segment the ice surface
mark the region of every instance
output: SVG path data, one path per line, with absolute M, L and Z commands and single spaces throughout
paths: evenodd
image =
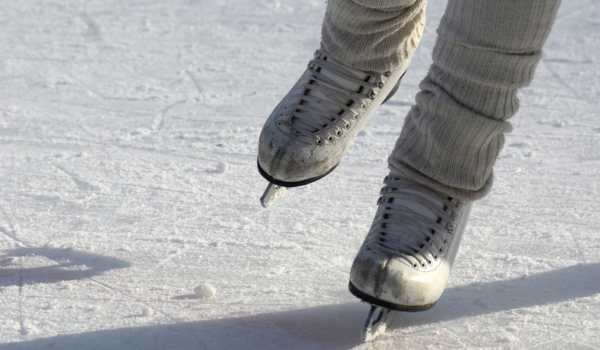
M 39 349 L 206 349 L 447 349 L 452 348 L 587 349 L 600 348 L 600 122 L 598 118 L 598 94 L 600 90 L 600 2 L 593 0 L 564 1 L 531 87 L 520 92 L 521 108 L 496 167 L 493 194 L 476 203 L 447 291 L 433 310 L 400 316 L 374 344 L 361 345 L 360 333 L 369 308 L 347 292 L 349 267 L 370 225 L 389 154 L 429 65 L 437 27 L 446 1 L 429 0 L 426 33 L 396 96 L 378 111 L 336 171 L 312 185 L 294 189 L 286 199 L 266 210 L 258 202 L 267 182 L 255 170 L 258 135 L 267 116 L 303 72 L 319 43 L 320 25 L 325 7 L 324 0 L 282 1 L 266 0 L 84 1 L 4 1 L 0 15 L 0 299 L 0 350 Z M 190 291 L 204 280 L 218 286 L 218 298 L 200 299 Z M 224 174 L 214 170 L 220 161 L 232 165 Z M 145 307 L 154 310 L 153 317 L 141 317 Z

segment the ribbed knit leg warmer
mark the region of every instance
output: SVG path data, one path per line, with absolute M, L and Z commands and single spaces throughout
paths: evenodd
M 328 0 L 328 5 L 322 28 L 322 45 L 335 59 L 347 65 L 366 71 L 383 72 L 391 70 L 398 66 L 413 54 L 422 36 L 425 22 L 425 14 L 426 0 Z
M 506 121 L 516 113 L 519 105 L 516 95 L 518 89 L 528 85 L 532 80 L 535 68 L 541 57 L 541 49 L 549 33 L 561 0 L 450 0 L 438 30 L 438 38 L 433 53 L 433 63 L 426 78 L 420 84 L 420 91 L 415 99 L 417 103 L 408 114 L 401 135 L 389 160 L 391 174 L 402 176 L 437 189 L 449 195 L 465 200 L 479 199 L 489 192 L 492 182 L 492 168 L 504 143 L 504 133 L 511 131 L 511 125 Z M 380 65 L 388 64 L 389 58 L 381 59 Z

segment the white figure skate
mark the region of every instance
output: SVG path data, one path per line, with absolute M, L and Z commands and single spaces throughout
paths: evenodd
M 410 60 L 392 71 L 381 73 L 362 71 L 342 64 L 332 59 L 324 49 L 316 51 L 305 72 L 291 90 L 278 105 L 267 120 L 260 135 L 258 151 L 258 169 L 262 176 L 270 182 L 261 200 L 264 207 L 268 206 L 281 196 L 286 187 L 302 186 L 321 179 L 335 169 L 362 128 L 377 108 L 395 93 L 402 77 L 408 67 Z
M 454 199 L 427 187 L 398 177 L 386 176 L 378 203 L 379 207 L 369 232 L 352 265 L 349 287 L 351 293 L 372 306 L 363 331 L 363 341 L 370 341 L 383 332 L 394 316 L 392 310 L 412 312 L 427 310 L 435 305 L 445 288 L 471 208 L 471 204 Z

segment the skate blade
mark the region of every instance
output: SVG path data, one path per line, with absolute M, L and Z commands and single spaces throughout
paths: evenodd
M 270 206 L 284 195 L 287 189 L 287 188 L 270 182 L 265 191 L 260 199 L 262 207 L 266 208 Z
M 388 326 L 393 319 L 395 315 L 391 309 L 384 308 L 371 304 L 371 308 L 368 315 L 364 326 L 362 331 L 361 338 L 362 342 L 365 343 L 370 342 L 374 340 L 380 335 L 385 332 Z

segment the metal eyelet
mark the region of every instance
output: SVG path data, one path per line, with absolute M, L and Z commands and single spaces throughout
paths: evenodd
M 366 102 L 363 102 L 361 105 L 360 109 L 363 110 L 365 110 L 367 106 Z
M 387 77 L 390 77 L 392 73 L 391 71 L 386 71 L 388 72 L 384 72 L 383 75 Z
M 377 95 L 377 92 L 373 90 L 372 89 L 369 93 L 369 97 L 370 99 L 374 99 Z
M 381 90 L 384 86 L 386 84 L 382 81 L 381 80 L 378 84 L 378 86 Z

